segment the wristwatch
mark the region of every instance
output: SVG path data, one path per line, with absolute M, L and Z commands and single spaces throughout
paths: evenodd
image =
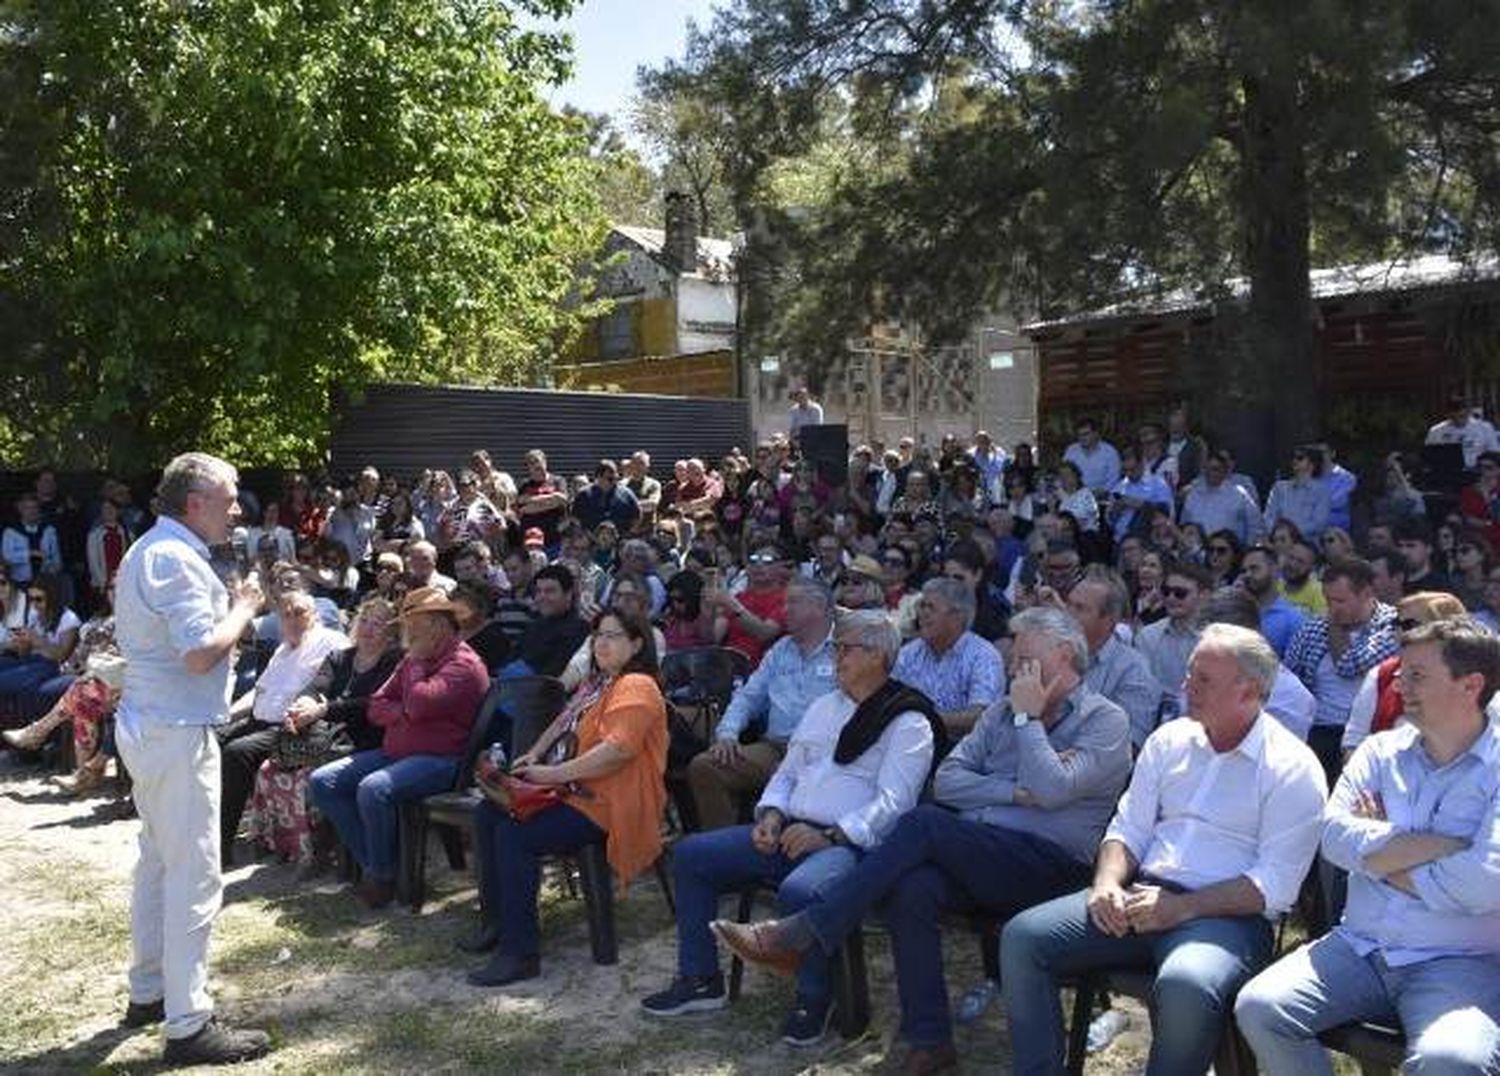
M 822 831 L 825 838 L 833 845 L 847 845 L 850 843 L 847 837 L 837 825 L 827 827 Z
M 1013 715 L 1013 726 L 1018 729 L 1023 728 L 1032 721 L 1032 716 L 1024 712 L 1015 712 Z

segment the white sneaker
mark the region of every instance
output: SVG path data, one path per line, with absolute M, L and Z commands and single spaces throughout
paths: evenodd
M 1115 1009 L 1109 1009 L 1094 1019 L 1090 1024 L 1087 1036 L 1087 1052 L 1092 1054 L 1105 1050 L 1129 1025 L 1129 1016 L 1123 1012 Z
M 960 1024 L 968 1024 L 974 1022 L 985 1012 L 998 996 L 1000 990 L 999 983 L 991 979 L 985 979 L 968 990 L 960 1000 L 955 1013 L 955 1021 Z

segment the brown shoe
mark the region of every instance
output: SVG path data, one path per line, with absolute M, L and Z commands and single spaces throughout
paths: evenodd
M 15 750 L 23 752 L 34 752 L 41 749 L 50 735 L 62 722 L 58 717 L 49 714 L 21 728 L 5 730 L 0 736 L 6 745 Z
M 395 886 L 392 882 L 373 879 L 366 879 L 358 884 L 355 889 L 356 895 L 366 906 L 373 910 L 379 910 L 391 904 L 395 895 Z
M 776 929 L 777 920 L 742 923 L 730 920 L 713 920 L 709 928 L 727 947 L 744 961 L 762 966 L 782 975 L 794 976 L 802 961 L 803 953 L 781 943 Z
M 81 765 L 70 775 L 53 778 L 53 783 L 73 796 L 83 796 L 97 789 L 104 781 L 103 766 L 96 767 L 86 763 Z
M 957 1067 L 957 1054 L 952 1042 L 934 1047 L 923 1047 L 913 1048 L 907 1056 L 901 1071 L 903 1076 L 932 1076 L 936 1074 L 954 1071 Z

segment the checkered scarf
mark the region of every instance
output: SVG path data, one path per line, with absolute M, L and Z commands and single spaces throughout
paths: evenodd
M 1392 606 L 1377 602 L 1374 614 L 1368 622 L 1354 632 L 1344 653 L 1334 660 L 1334 669 L 1342 678 L 1353 679 L 1364 676 L 1369 669 L 1399 652 L 1400 645 L 1396 610 Z M 1329 626 L 1326 616 L 1308 619 L 1289 644 L 1284 661 L 1287 667 L 1309 687 L 1315 683 L 1318 666 L 1329 651 Z

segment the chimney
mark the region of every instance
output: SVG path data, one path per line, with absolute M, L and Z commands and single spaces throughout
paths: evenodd
M 697 222 L 692 200 L 688 194 L 680 191 L 669 191 L 665 196 L 665 230 L 663 253 L 668 263 L 679 272 L 688 273 L 695 272 L 697 268 Z

